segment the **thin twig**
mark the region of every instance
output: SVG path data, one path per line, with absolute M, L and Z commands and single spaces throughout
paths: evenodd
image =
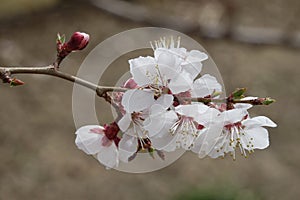
M 275 100 L 270 98 L 265 98 L 247 99 L 232 99 L 224 98 L 220 99 L 208 98 L 203 97 L 205 98 L 183 98 L 183 100 L 188 100 L 194 102 L 201 102 L 206 104 L 211 103 L 229 103 L 233 104 L 242 103 L 254 105 L 268 105 L 274 102 L 275 102 Z
M 48 65 L 50 66 L 38 67 L 0 67 L 0 78 L 5 82 L 3 78 L 9 76 L 9 77 L 14 74 L 41 74 L 58 77 L 80 85 L 92 90 L 96 92 L 96 94 L 100 97 L 104 97 L 106 92 L 114 92 L 112 91 L 119 92 L 124 92 L 128 90 L 125 88 L 118 87 L 114 87 L 100 86 L 80 78 L 60 71 L 56 70 L 54 66 L 52 65 Z

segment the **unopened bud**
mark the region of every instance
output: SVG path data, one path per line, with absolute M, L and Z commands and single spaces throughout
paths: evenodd
M 211 98 L 213 98 L 217 97 L 223 93 L 219 91 L 214 91 L 211 96 Z
M 57 47 L 58 57 L 63 59 L 64 58 L 70 53 L 73 51 L 81 50 L 85 48 L 88 45 L 90 36 L 88 34 L 80 32 L 75 32 L 71 37 L 69 41 L 67 42 L 65 42 L 65 37 L 58 34 L 57 41 Z
M 56 43 L 57 47 L 57 52 L 58 52 L 62 51 L 62 47 L 65 42 L 65 35 L 60 35 L 58 32 L 57 37 Z
M 20 80 L 15 78 L 13 78 L 9 79 L 8 83 L 9 82 L 11 86 L 15 86 L 24 85 L 25 83 L 24 82 Z
M 131 89 L 134 89 L 138 87 L 136 82 L 135 82 L 133 78 L 128 79 L 126 82 L 125 82 L 123 87 Z
M 268 97 L 269 98 L 265 98 L 262 103 L 264 105 L 268 105 L 272 103 L 276 102 L 276 100 L 272 99 Z
M 149 155 L 154 159 L 155 159 L 154 154 L 155 149 L 151 147 L 149 147 L 148 150 Z
M 237 88 L 232 94 L 233 98 L 238 99 L 244 98 L 244 96 L 243 96 L 246 91 L 246 88 Z
M 85 48 L 89 42 L 89 37 L 91 37 L 87 34 L 82 32 L 75 32 L 67 43 L 65 43 L 66 47 L 65 47 L 67 51 L 72 51 L 81 50 Z

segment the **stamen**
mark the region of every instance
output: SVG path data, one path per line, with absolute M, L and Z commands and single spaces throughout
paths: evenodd
M 176 143 L 178 147 L 182 147 L 186 149 L 190 149 L 193 146 L 194 142 L 198 135 L 198 132 L 195 124 L 192 118 L 182 116 L 181 119 L 176 122 L 170 129 L 171 136 L 172 135 L 178 137 Z
M 177 48 L 181 47 L 180 46 L 181 41 L 181 37 L 179 35 L 177 38 Z

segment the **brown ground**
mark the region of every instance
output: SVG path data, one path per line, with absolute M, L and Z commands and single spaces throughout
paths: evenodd
M 249 87 L 249 94 L 261 96 L 272 96 L 278 102 L 268 107 L 259 107 L 252 110 L 253 114 L 270 116 L 280 127 L 270 130 L 271 146 L 265 151 L 256 151 L 255 155 L 247 159 L 240 158 L 234 163 L 229 157 L 223 160 L 199 159 L 195 155 L 188 153 L 172 165 L 162 170 L 146 174 L 127 174 L 112 170 L 107 171 L 92 158 L 79 151 L 74 144 L 74 127 L 71 104 L 72 84 L 56 78 L 26 75 L 19 77 L 27 83 L 24 87 L 11 88 L 1 84 L 0 114 L 0 199 L 43 199 L 47 200 L 62 199 L 129 199 L 171 199 L 178 194 L 191 188 L 222 187 L 238 188 L 239 195 L 238 199 L 255 196 L 268 200 L 298 199 L 300 195 L 299 187 L 300 183 L 299 130 L 299 104 L 300 100 L 299 87 L 300 68 L 299 49 L 277 45 L 251 45 L 227 39 L 213 40 L 202 38 L 195 33 L 191 35 L 198 40 L 212 56 L 222 74 L 227 92 L 237 87 Z M 134 23 L 106 13 L 89 5 L 65 1 L 55 8 L 4 19 L 0 23 L 0 63 L 4 65 L 42 65 L 51 63 L 55 57 L 55 35 L 59 31 L 70 35 L 73 31 L 82 30 L 91 34 L 92 38 L 90 45 L 85 51 L 71 55 L 63 64 L 63 70 L 74 74 L 84 58 L 99 42 L 121 31 L 147 25 Z M 299 7 L 297 1 L 278 1 L 275 7 L 264 1 L 263 8 L 258 0 L 249 5 L 245 1 L 241 1 L 242 14 L 238 21 L 254 24 L 274 24 L 272 16 L 279 18 L 278 24 L 284 24 L 284 16 Z M 107 123 L 104 113 L 100 120 Z M 108 113 L 108 108 L 104 106 L 103 110 Z M 293 17 L 289 22 L 295 22 Z

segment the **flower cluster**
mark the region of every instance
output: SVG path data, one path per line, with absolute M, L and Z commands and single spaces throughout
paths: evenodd
M 87 154 L 95 155 L 102 164 L 109 168 L 117 167 L 120 159 L 123 162 L 128 162 L 135 158 L 138 152 L 147 150 L 151 155 L 154 151 L 162 158 L 164 158 L 163 152 L 172 152 L 179 148 L 192 151 L 202 157 L 208 156 L 212 158 L 223 157 L 228 153 L 235 159 L 236 150 L 246 157 L 256 149 L 264 149 L 269 145 L 268 132 L 263 126 L 275 127 L 277 125 L 266 117 L 262 116 L 251 118 L 247 110 L 253 105 L 242 103 L 234 103 L 233 99 L 246 100 L 256 100 L 256 97 L 243 97 L 243 90 L 232 94 L 224 102 L 216 103 L 222 91 L 222 87 L 214 76 L 207 74 L 201 74 L 203 63 L 209 58 L 206 53 L 196 50 L 190 50 L 180 47 L 180 40 L 162 39 L 152 44 L 154 56 L 140 57 L 129 60 L 130 70 L 132 77 L 122 86 L 128 90 L 124 92 L 115 92 L 112 99 L 114 104 L 118 107 L 120 115 L 117 121 L 103 127 L 96 125 L 85 126 L 77 130 L 76 145 Z M 197 102 L 198 98 L 208 99 L 208 102 Z

